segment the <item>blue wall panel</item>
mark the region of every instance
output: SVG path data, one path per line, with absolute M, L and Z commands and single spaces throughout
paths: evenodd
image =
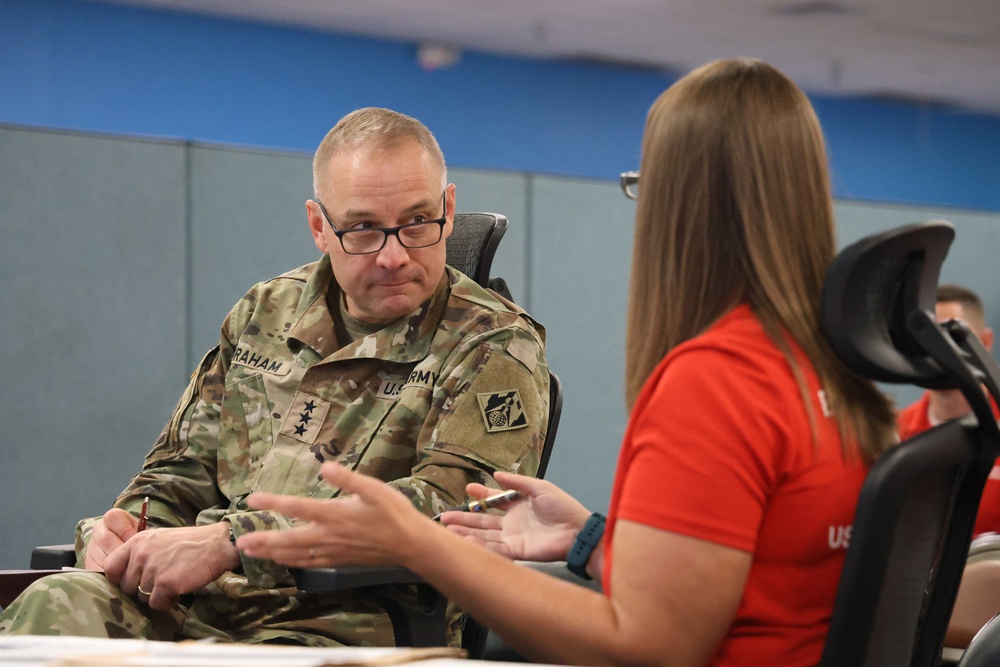
M 312 151 L 331 124 L 350 110 L 367 105 L 388 106 L 420 118 L 436 133 L 452 166 L 568 175 L 610 180 L 638 164 L 642 127 L 648 106 L 673 79 L 672 75 L 587 64 L 494 56 L 468 51 L 454 68 L 428 72 L 418 67 L 414 46 L 400 42 L 77 0 L 0 0 L 0 111 L 0 122 Z M 879 101 L 818 96 L 813 97 L 829 138 L 838 197 L 1000 210 L 1000 117 Z

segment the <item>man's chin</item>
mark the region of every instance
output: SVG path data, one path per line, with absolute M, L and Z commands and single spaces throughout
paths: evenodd
M 385 297 L 377 301 L 371 313 L 373 318 L 386 323 L 394 321 L 411 313 L 417 309 L 422 303 L 412 296 L 395 296 Z
M 432 296 L 434 290 L 425 290 L 426 286 L 420 283 L 411 282 L 396 286 L 389 286 L 382 284 L 368 287 L 365 292 L 366 315 L 360 319 L 371 321 L 387 323 L 398 319 L 415 311 Z M 357 302 L 357 306 L 363 306 L 362 302 Z

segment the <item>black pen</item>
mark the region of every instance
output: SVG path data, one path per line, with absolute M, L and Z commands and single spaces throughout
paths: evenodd
M 518 491 L 510 489 L 482 499 L 470 501 L 444 511 L 475 512 L 481 512 L 491 508 L 496 507 L 521 497 L 521 495 Z M 438 521 L 444 512 L 434 516 L 433 520 Z

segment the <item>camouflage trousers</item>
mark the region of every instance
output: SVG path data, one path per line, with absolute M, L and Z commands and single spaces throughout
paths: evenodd
M 293 589 L 264 589 L 247 586 L 244 579 L 229 575 L 184 598 L 183 602 L 166 611 L 154 611 L 135 598 L 127 595 L 98 572 L 68 571 L 34 581 L 0 616 L 0 634 L 64 635 L 165 640 L 209 638 L 232 642 L 297 644 L 311 646 L 390 646 L 394 643 L 391 622 L 379 607 L 359 594 L 308 595 Z M 243 580 L 243 586 L 233 582 Z

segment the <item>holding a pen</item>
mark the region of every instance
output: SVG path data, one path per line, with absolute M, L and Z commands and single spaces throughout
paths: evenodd
M 142 504 L 136 532 L 140 532 L 146 529 L 147 525 L 147 518 L 149 503 L 149 499 L 147 495 L 144 499 Z
M 445 511 L 470 512 L 476 513 L 485 511 L 487 509 L 501 506 L 505 504 L 521 497 L 521 493 L 517 490 L 509 489 L 481 499 L 467 502 Z M 439 521 L 444 512 L 434 516 L 434 521 Z

